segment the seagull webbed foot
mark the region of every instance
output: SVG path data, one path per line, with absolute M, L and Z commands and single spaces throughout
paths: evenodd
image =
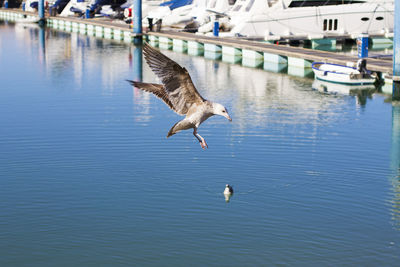
M 200 143 L 200 144 L 203 150 L 204 148 L 204 151 L 207 147 L 208 149 L 208 146 L 205 140 L 203 139 Z

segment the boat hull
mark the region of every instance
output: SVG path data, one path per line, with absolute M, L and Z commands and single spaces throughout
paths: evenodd
M 312 64 L 312 69 L 315 75 L 316 79 L 328 82 L 349 85 L 367 85 L 374 84 L 375 80 L 376 79 L 369 74 L 365 73 L 360 73 L 357 69 L 341 65 L 324 63 L 320 62 L 316 62 Z
M 394 2 L 376 3 L 356 3 L 339 5 L 315 6 L 307 7 L 285 8 L 279 2 L 272 7 L 265 7 L 263 11 L 251 10 L 247 12 L 241 9 L 237 12 L 232 12 L 231 16 L 233 25 L 232 34 L 249 37 L 270 39 L 291 38 L 300 38 L 321 39 L 327 36 L 356 36 L 363 33 L 371 35 L 382 36 L 393 32 L 394 22 Z

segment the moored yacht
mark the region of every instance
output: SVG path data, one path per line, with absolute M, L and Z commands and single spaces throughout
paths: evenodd
M 235 4 L 227 14 L 230 18 L 231 30 L 220 35 L 231 36 L 240 36 L 256 38 L 275 39 L 295 37 L 304 37 L 317 39 L 332 36 L 355 36 L 359 34 L 363 34 L 387 36 L 393 33 L 394 13 L 394 0 L 320 0 L 237 0 Z

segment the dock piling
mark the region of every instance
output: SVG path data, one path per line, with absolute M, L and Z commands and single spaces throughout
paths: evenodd
M 85 18 L 88 19 L 90 18 L 90 9 L 88 6 L 85 12 Z
M 133 33 L 135 36 L 136 39 L 138 37 L 141 38 L 142 32 L 142 1 L 140 0 L 134 0 L 133 9 Z
M 368 56 L 368 43 L 369 39 L 368 35 L 362 34 L 359 37 L 358 35 L 357 41 L 358 57 L 361 58 L 367 58 Z
M 214 22 L 213 32 L 213 36 L 218 37 L 219 35 L 219 22 L 217 21 Z
M 44 12 L 45 11 L 44 6 L 44 2 L 46 1 L 42 0 L 39 0 L 38 3 L 38 13 L 40 20 L 44 20 L 45 19 Z

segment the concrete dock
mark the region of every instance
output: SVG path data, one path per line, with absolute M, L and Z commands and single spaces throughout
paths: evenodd
M 210 44 L 222 47 L 232 47 L 244 51 L 252 51 L 264 54 L 270 54 L 288 58 L 295 58 L 304 60 L 310 62 L 310 63 L 318 61 L 337 64 L 345 65 L 349 62 L 357 62 L 358 57 L 349 55 L 345 55 L 327 51 L 316 50 L 298 47 L 278 45 L 255 41 L 232 38 L 210 37 L 182 32 L 164 31 L 162 32 L 152 32 L 146 33 L 146 35 L 160 38 L 167 38 L 172 40 L 176 39 L 203 44 Z M 388 60 L 369 58 L 368 61 L 368 70 L 384 73 L 390 73 L 392 69 L 392 61 Z

